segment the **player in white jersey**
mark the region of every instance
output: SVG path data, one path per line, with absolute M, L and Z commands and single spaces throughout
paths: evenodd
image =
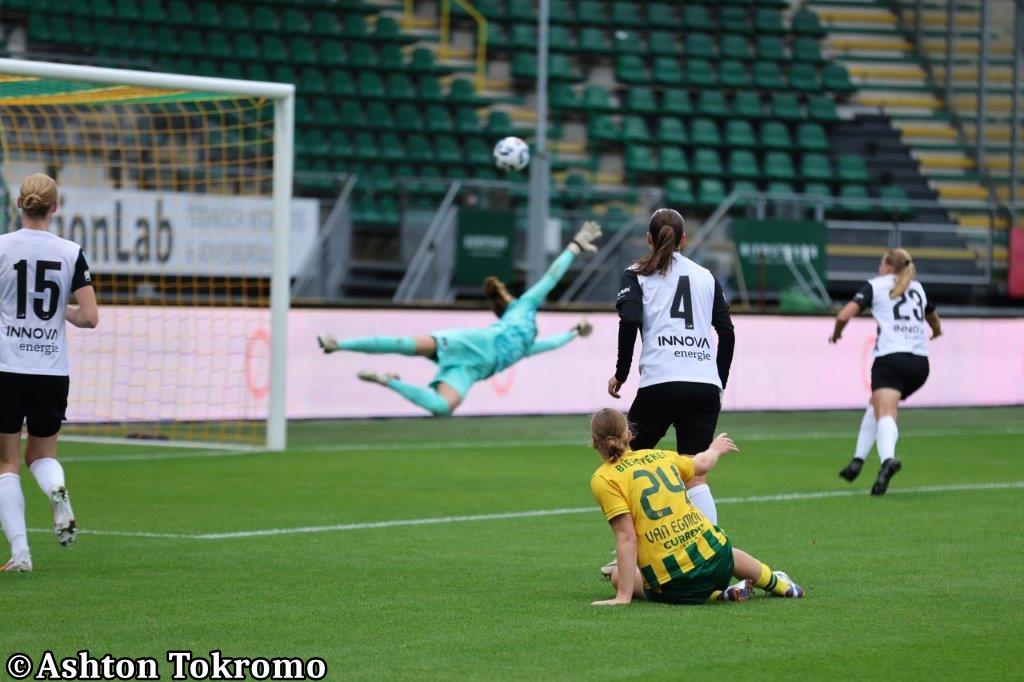
M 707 449 L 713 440 L 721 407 L 721 395 L 728 379 L 735 340 L 728 304 L 715 277 L 706 269 L 677 252 L 686 242 L 683 217 L 676 211 L 668 208 L 656 211 L 650 218 L 647 240 L 653 250 L 623 272 L 616 305 L 620 320 L 616 369 L 608 384 L 609 394 L 616 399 L 629 374 L 637 332 L 642 334 L 639 390 L 628 414 L 635 436 L 630 446 L 634 450 L 654 448 L 672 424 L 676 430 L 676 452 L 692 456 Z M 687 483 L 689 498 L 713 523 L 717 523 L 717 511 L 705 476 L 697 476 Z M 718 333 L 717 346 L 711 331 Z
M 77 528 L 67 491 L 63 469 L 56 458 L 57 440 L 66 409 L 69 385 L 65 322 L 90 329 L 98 324 L 98 308 L 89 270 L 80 246 L 47 231 L 58 204 L 57 186 L 53 179 L 39 172 L 24 179 L 16 206 L 21 210 L 21 229 L 0 236 L 0 439 L 0 522 L 11 547 L 11 559 L 1 567 L 1 571 L 29 571 L 32 567 L 26 532 L 24 498 L 20 482 L 20 451 L 22 426 L 27 425 L 28 437 L 24 456 L 27 466 L 51 504 L 58 541 L 65 546 L 74 541 Z M 72 293 L 78 306 L 68 305 Z
M 881 260 L 878 276 L 869 280 L 837 315 L 834 331 L 829 343 L 837 343 L 846 325 L 864 309 L 870 309 L 878 325 L 871 376 L 871 400 L 863 416 L 853 459 L 839 474 L 850 483 L 856 479 L 871 448 L 875 442 L 882 465 L 871 491 L 872 496 L 885 494 L 891 479 L 903 466 L 894 454 L 899 432 L 896 421 L 899 400 L 907 398 L 924 385 L 929 373 L 926 324 L 931 328 L 933 340 L 941 335 L 941 322 L 933 304 L 928 299 L 921 284 L 914 279 L 916 272 L 911 256 L 905 249 L 890 249 Z

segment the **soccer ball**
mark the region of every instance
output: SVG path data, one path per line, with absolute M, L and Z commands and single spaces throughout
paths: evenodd
M 502 170 L 509 171 L 518 171 L 523 169 L 528 165 L 530 158 L 529 147 L 526 142 L 517 137 L 505 137 L 494 146 L 493 156 L 497 167 Z

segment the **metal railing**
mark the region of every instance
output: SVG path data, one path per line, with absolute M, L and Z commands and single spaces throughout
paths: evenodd
M 351 262 L 352 232 L 352 220 L 350 199 L 358 180 L 358 175 L 346 176 L 331 176 L 326 179 L 337 180 L 340 187 L 339 194 L 318 231 L 314 248 L 300 270 L 300 274 L 292 284 L 292 298 L 308 298 L 328 300 L 334 297 L 341 287 Z M 297 179 L 324 179 L 324 174 L 300 173 L 296 173 Z

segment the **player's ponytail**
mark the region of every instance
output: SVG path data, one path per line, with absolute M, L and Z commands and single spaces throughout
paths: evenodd
M 629 449 L 629 443 L 632 438 L 627 420 L 623 414 L 617 410 L 610 408 L 603 408 L 594 414 L 591 421 L 593 447 L 598 451 L 605 460 L 613 463 L 619 460 Z
M 21 184 L 20 193 L 17 203 L 18 208 L 22 210 L 25 217 L 36 220 L 46 218 L 52 208 L 57 202 L 57 183 L 45 173 L 36 173 L 27 177 Z
M 650 236 L 652 245 L 652 251 L 638 260 L 636 264 L 636 271 L 639 275 L 650 276 L 656 273 L 665 276 L 670 272 L 674 255 L 677 251 L 684 234 L 684 219 L 678 212 L 672 209 L 664 208 L 657 211 L 651 216 L 648 232 Z
M 884 258 L 884 262 L 891 268 L 896 280 L 890 292 L 890 298 L 894 299 L 902 296 L 911 282 L 916 278 L 916 269 L 909 252 L 901 248 L 889 249 Z

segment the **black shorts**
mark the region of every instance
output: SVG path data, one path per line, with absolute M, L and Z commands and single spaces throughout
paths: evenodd
M 930 370 L 928 357 L 902 352 L 888 354 L 875 358 L 871 372 L 871 387 L 872 391 L 884 388 L 894 389 L 900 391 L 902 400 L 908 398 L 924 385 Z
M 52 436 L 59 432 L 62 422 L 65 418 L 69 388 L 69 376 L 59 376 L 23 374 L 0 372 L 0 433 L 11 434 L 21 432 L 23 425 L 27 423 L 28 433 L 33 436 L 43 438 Z
M 718 387 L 709 383 L 686 382 L 667 382 L 640 388 L 629 412 L 629 420 L 634 433 L 631 448 L 635 450 L 654 448 L 665 435 L 670 425 L 674 426 L 676 434 L 676 451 L 681 454 L 693 455 L 708 449 L 713 439 L 721 407 L 721 397 Z

